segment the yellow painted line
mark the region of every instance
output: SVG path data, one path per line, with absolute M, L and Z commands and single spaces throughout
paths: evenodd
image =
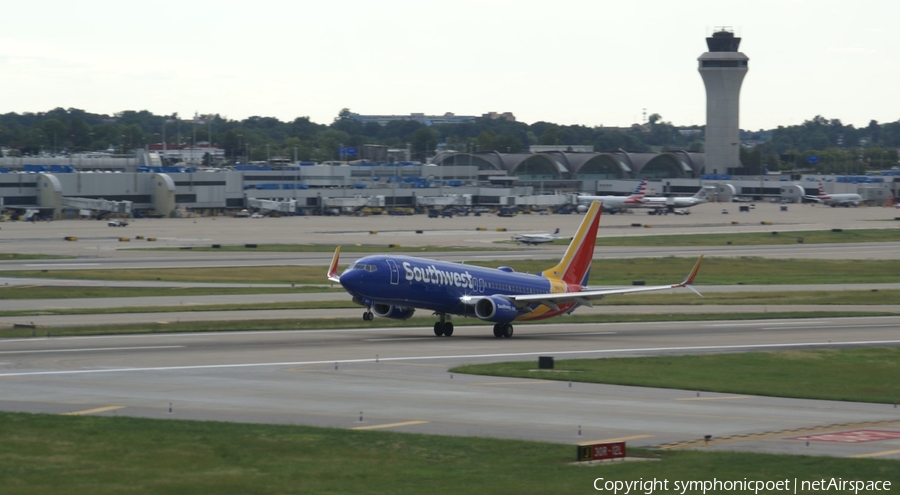
M 591 441 L 579 442 L 579 445 L 584 445 L 600 443 L 604 443 L 619 442 L 639 439 L 652 437 L 655 435 L 644 434 L 639 435 L 628 436 L 624 437 L 612 438 Z
M 750 396 L 723 396 L 719 397 L 702 397 L 680 398 L 676 398 L 673 400 L 680 401 L 693 401 L 716 400 L 720 400 L 743 399 L 750 398 Z
M 397 423 L 376 425 L 355 427 L 350 429 L 357 430 L 367 430 L 389 428 L 425 424 L 430 421 L 415 420 L 411 421 Z
M 898 454 L 900 454 L 900 450 L 893 450 L 889 451 L 885 451 L 865 454 L 860 454 L 849 456 L 851 458 L 863 458 L 883 456 Z
M 114 410 L 122 409 L 126 406 L 107 406 L 93 409 L 64 413 L 61 415 L 86 415 L 99 413 L 106 412 Z

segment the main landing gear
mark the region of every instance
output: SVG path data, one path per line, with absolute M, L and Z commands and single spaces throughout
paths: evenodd
M 447 320 L 447 316 L 444 314 L 440 314 L 440 320 L 434 324 L 434 334 L 437 336 L 445 336 L 450 337 L 453 333 L 454 328 L 453 323 Z
M 493 328 L 493 333 L 495 337 L 500 338 L 502 337 L 511 338 L 513 334 L 513 326 L 509 323 L 496 323 Z
M 373 312 L 369 310 L 363 313 L 363 320 L 366 321 L 372 321 L 374 318 Z

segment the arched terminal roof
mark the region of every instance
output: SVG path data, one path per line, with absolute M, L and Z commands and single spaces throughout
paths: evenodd
M 516 176 L 523 180 L 550 180 L 568 177 L 568 171 L 564 165 L 555 159 L 555 157 L 546 153 L 523 153 L 519 154 L 508 154 L 503 156 L 505 164 L 510 175 Z
M 479 170 L 498 171 L 505 171 L 503 158 L 501 154 L 495 151 L 472 153 L 464 153 L 448 151 L 437 153 L 430 162 L 438 166 L 449 165 L 468 165 L 477 166 Z
M 581 153 L 555 151 L 536 153 L 517 153 L 505 154 L 494 151 L 473 153 L 440 152 L 431 162 L 437 165 L 466 165 L 470 163 L 482 170 L 506 171 L 510 175 L 514 175 L 523 180 L 545 180 L 567 178 L 582 179 L 624 179 L 642 177 L 657 179 L 698 177 L 704 173 L 704 154 L 678 150 L 659 153 L 635 153 L 619 150 L 611 152 Z
M 626 161 L 620 159 L 617 155 L 610 153 L 594 153 L 590 154 L 579 154 L 579 156 L 571 157 L 571 169 L 575 177 L 579 179 L 622 179 L 633 178 L 633 170 Z

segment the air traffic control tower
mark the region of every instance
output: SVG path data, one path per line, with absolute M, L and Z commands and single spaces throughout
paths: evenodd
M 707 98 L 705 138 L 705 173 L 710 174 L 725 174 L 741 166 L 739 158 L 739 98 L 742 81 L 748 70 L 748 57 L 737 50 L 742 38 L 735 37 L 733 32 L 723 29 L 706 38 L 709 51 L 699 56 L 699 71 L 705 85 Z

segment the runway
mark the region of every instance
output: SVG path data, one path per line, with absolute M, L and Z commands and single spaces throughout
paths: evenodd
M 836 425 L 878 425 L 879 429 L 900 430 L 900 411 L 889 405 L 753 397 L 685 391 L 454 375 L 446 371 L 455 364 L 532 359 L 545 355 L 563 358 L 685 354 L 858 345 L 900 345 L 897 329 L 900 317 L 875 318 L 698 322 L 679 323 L 518 325 L 514 339 L 496 339 L 483 327 L 459 327 L 452 338 L 435 338 L 428 328 L 352 329 L 241 333 L 0 340 L 0 406 L 5 410 L 258 422 L 297 423 L 344 428 L 386 429 L 409 432 L 531 439 L 564 443 L 626 437 L 632 446 L 676 445 L 712 435 L 715 440 L 708 448 L 846 456 L 877 454 L 898 449 L 897 441 L 845 444 L 789 440 L 797 434 L 771 432 L 820 432 L 847 429 Z
M 899 440 L 849 444 L 790 440 L 798 435 L 863 428 L 900 431 L 900 411 L 891 405 L 784 399 L 573 383 L 452 375 L 446 370 L 457 364 L 514 360 L 536 361 L 538 356 L 594 358 L 795 349 L 858 345 L 900 345 L 900 316 L 875 318 L 610 324 L 570 324 L 563 318 L 546 325 L 517 325 L 514 339 L 494 339 L 488 325 L 458 326 L 452 338 L 435 338 L 430 328 L 359 328 L 273 332 L 10 339 L 0 340 L 0 410 L 297 424 L 441 434 L 515 438 L 567 443 L 606 439 L 626 439 L 631 446 L 691 447 L 706 435 L 713 435 L 708 449 L 898 458 Z M 418 217 L 233 219 L 225 218 L 137 220 L 125 229 L 110 229 L 100 222 L 72 221 L 4 224 L 0 230 L 0 252 L 63 255 L 73 258 L 42 260 L 0 260 L 0 271 L 305 265 L 325 266 L 332 253 L 198 252 L 182 248 L 251 243 L 402 244 L 396 252 L 421 255 L 420 246 L 462 246 L 471 251 L 428 253 L 429 257 L 451 261 L 560 258 L 563 246 L 519 247 L 497 243 L 514 233 L 574 229 L 581 215 L 530 215 L 506 219 L 490 216 L 434 220 Z M 895 211 L 881 208 L 837 209 L 791 205 L 789 212 L 780 212 L 777 205 L 760 205 L 749 213 L 737 213 L 735 205 L 700 205 L 688 216 L 606 215 L 601 221 L 600 236 L 741 232 L 774 232 L 799 238 L 806 229 L 896 228 Z M 842 259 L 900 259 L 900 242 L 861 244 L 797 244 L 771 246 L 720 246 L 681 248 L 597 248 L 595 258 L 698 256 Z M 4 317 L 0 324 L 31 320 L 40 326 L 130 321 L 187 321 L 193 319 L 296 318 L 300 329 L 304 318 L 359 316 L 359 310 L 314 310 L 141 313 L 114 315 Z M 288 300 L 344 300 L 345 293 L 21 301 L 0 300 L 0 311 L 21 308 L 203 305 Z M 794 306 L 599 306 L 578 311 L 678 312 L 803 311 Z M 3 278 L 0 283 L 130 286 L 166 285 L 149 282 L 105 282 L 14 280 Z M 737 286 L 707 290 L 810 290 L 805 286 L 770 287 Z M 896 284 L 860 287 L 835 284 L 834 290 L 896 288 Z M 145 251 L 136 247 L 180 248 L 172 251 Z M 360 257 L 346 252 L 343 262 Z M 878 309 L 897 312 L 897 304 Z M 724 206 L 736 211 L 721 215 Z

